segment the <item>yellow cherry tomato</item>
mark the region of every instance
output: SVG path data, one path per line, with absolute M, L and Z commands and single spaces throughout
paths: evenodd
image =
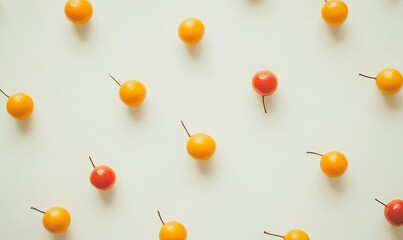
M 91 19 L 93 11 L 91 3 L 87 0 L 69 0 L 65 5 L 64 11 L 66 16 L 72 23 L 77 24 L 83 24 L 87 22 Z
M 146 89 L 144 85 L 140 82 L 135 80 L 129 80 L 125 82 L 120 86 L 119 94 L 122 101 L 128 106 L 134 107 L 135 106 L 139 106 L 144 100 L 146 96 Z
M 348 165 L 348 162 L 346 158 L 341 152 L 336 151 L 332 151 L 327 153 L 322 157 L 320 164 L 322 170 L 325 174 L 326 175 L 330 177 L 338 177 L 343 175 L 347 169 Z
M 203 38 L 205 30 L 204 25 L 199 19 L 195 18 L 188 18 L 186 19 L 180 23 L 178 30 L 178 34 L 181 39 L 185 44 L 192 45 L 197 44 Z
M 57 234 L 65 232 L 70 224 L 71 218 L 69 212 L 63 208 L 59 207 L 53 207 L 48 210 L 45 213 L 43 217 L 43 225 L 47 231 L 51 232 L 49 233 Z
M 284 240 L 310 240 L 309 236 L 304 231 L 300 230 L 291 230 L 284 236 Z
M 401 89 L 403 84 L 403 77 L 401 73 L 397 70 L 392 68 L 386 68 L 379 72 L 377 76 L 376 77 L 376 84 L 377 86 L 380 91 L 386 94 L 394 94 L 398 93 Z
M 346 4 L 342 1 L 338 0 L 327 0 L 323 6 L 322 9 L 322 16 L 326 23 L 332 26 L 336 26 L 340 25 L 347 19 L 348 13 L 348 8 Z
M 159 235 L 160 240 L 186 240 L 187 236 L 187 231 L 184 225 L 180 223 L 175 221 L 170 221 L 172 222 L 168 222 L 163 225 L 160 230 Z
M 32 113 L 34 108 L 34 103 L 31 97 L 28 95 L 24 93 L 18 93 L 11 95 L 8 99 L 6 106 L 9 114 L 16 119 L 20 120 L 28 118 Z
M 216 144 L 214 140 L 211 136 L 201 133 L 197 133 L 199 134 L 195 134 L 190 137 L 187 143 L 187 150 L 190 155 L 194 158 L 198 160 L 206 160 L 210 158 L 214 153 L 216 149 Z

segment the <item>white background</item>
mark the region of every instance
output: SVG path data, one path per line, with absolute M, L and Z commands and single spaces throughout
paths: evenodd
M 312 239 L 332 240 L 347 239 L 403 239 L 403 229 L 389 226 L 383 217 L 383 207 L 374 201 L 375 196 L 386 202 L 403 196 L 402 180 L 403 92 L 390 98 L 380 94 L 372 80 L 358 77 L 358 72 L 374 76 L 386 66 L 403 70 L 403 0 L 346 1 L 350 11 L 346 23 L 338 28 L 329 28 L 321 18 L 322 1 L 296 0 L 234 0 L 206 1 L 196 0 L 145 1 L 138 0 L 92 1 L 94 14 L 89 24 L 74 27 L 64 16 L 64 1 L 18 1 L 0 0 L 0 88 L 10 94 L 21 91 L 30 94 L 36 103 L 34 113 L 28 121 L 18 122 L 7 114 L 5 97 L 0 99 L 0 147 L 1 170 L 0 179 L 0 239 L 27 240 L 158 239 L 160 224 L 156 211 L 160 210 L 165 221 L 178 220 L 187 227 L 189 240 L 262 240 L 275 238 L 263 234 L 264 229 L 282 235 L 295 228 L 305 230 Z M 191 133 L 203 132 L 211 135 L 217 141 L 217 152 L 210 161 L 200 164 L 186 155 L 187 136 L 179 121 L 184 121 Z M 45 210 L 53 206 L 62 206 L 69 210 L 72 217 L 70 228 L 64 235 L 52 236 L 42 226 L 42 215 L 29 209 L 30 205 Z M 129 110 L 118 98 L 118 86 L 107 76 L 109 72 L 122 82 L 132 78 L 142 81 L 147 89 L 147 98 L 141 107 Z M 308 150 L 324 153 L 334 150 L 342 151 L 349 160 L 349 168 L 342 178 L 333 181 L 323 175 L 319 166 L 319 157 L 305 154 Z M 251 88 L 251 77 L 262 68 L 276 72 L 280 85 L 274 96 L 267 98 L 268 114 L 264 114 L 260 97 Z M 185 17 L 196 16 L 204 22 L 207 31 L 201 44 L 194 48 L 187 48 L 177 37 L 177 26 Z M 97 164 L 109 165 L 116 170 L 117 181 L 113 190 L 101 193 L 90 185 L 89 176 L 92 168 L 88 160 L 90 154 Z

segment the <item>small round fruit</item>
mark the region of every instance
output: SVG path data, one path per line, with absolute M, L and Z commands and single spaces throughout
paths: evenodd
M 387 68 L 382 70 L 381 70 L 376 77 L 376 84 L 379 90 L 384 93 L 387 94 L 394 94 L 398 93 L 401 89 L 403 84 L 403 77 L 401 73 L 397 70 L 392 68 Z
M 386 219 L 391 225 L 396 226 L 403 226 L 403 201 L 398 199 L 395 199 L 388 203 L 384 210 L 384 214 Z
M 206 160 L 210 158 L 214 153 L 216 149 L 216 144 L 214 140 L 211 136 L 201 133 L 197 133 L 199 134 L 195 134 L 190 137 L 187 143 L 187 150 L 189 154 L 190 155 L 197 160 Z
M 91 3 L 87 0 L 68 0 L 66 4 L 64 9 L 66 17 L 73 23 L 76 24 L 83 24 L 87 22 L 91 19 L 93 10 L 92 7 Z
M 116 175 L 114 171 L 114 170 L 107 166 L 101 165 L 94 168 L 90 176 L 90 181 L 95 188 L 102 190 L 108 190 L 112 188 L 115 183 L 116 179 Z
M 277 77 L 276 76 L 273 72 L 265 70 L 264 70 L 257 72 L 253 77 L 252 81 L 252 85 L 254 89 L 259 95 L 266 96 L 272 95 L 276 90 L 278 85 Z
M 28 118 L 32 113 L 34 108 L 34 103 L 31 97 L 28 95 L 24 93 L 18 93 L 11 95 L 8 99 L 6 106 L 9 114 L 16 119 L 20 120 Z
M 199 43 L 202 38 L 203 38 L 205 30 L 204 25 L 199 19 L 195 18 L 187 18 L 181 22 L 178 28 L 178 34 L 180 38 L 185 44 L 192 45 Z
M 323 6 L 322 11 L 322 16 L 326 23 L 332 26 L 338 26 L 342 24 L 347 18 L 348 14 L 348 8 L 346 4 L 342 1 L 338 0 L 327 0 Z
M 309 236 L 304 231 L 300 230 L 291 230 L 284 236 L 284 240 L 310 240 Z
M 135 80 L 131 80 L 124 82 L 120 87 L 119 94 L 121 99 L 126 105 L 131 107 L 138 106 L 143 102 L 146 96 L 146 89 L 144 85 L 140 82 Z
M 172 222 L 168 222 L 163 225 L 160 230 L 159 235 L 160 240 L 186 240 L 187 236 L 187 232 L 185 227 L 184 225 L 180 223 L 175 221 L 170 221 Z
M 326 175 L 330 177 L 337 177 L 342 176 L 345 172 L 348 166 L 348 162 L 345 156 L 340 152 L 336 151 L 332 151 L 325 154 L 322 158 L 320 164 L 322 170 L 325 174 Z
M 57 234 L 65 232 L 70 224 L 71 218 L 69 213 L 66 209 L 59 207 L 52 207 L 44 213 L 43 220 L 43 225 L 47 231 L 51 232 L 49 233 Z

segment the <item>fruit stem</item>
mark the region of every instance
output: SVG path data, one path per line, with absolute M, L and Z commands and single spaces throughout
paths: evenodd
M 9 98 L 9 94 L 8 96 L 4 91 L 0 89 L 1 92 L 8 98 Z
M 165 223 L 162 218 L 159 210 L 157 210 L 158 215 L 160 220 L 163 225 L 165 225 Z
M 108 74 L 120 87 L 121 85 L 111 74 Z
M 45 214 L 45 212 L 36 208 L 31 206 L 30 209 L 37 211 L 41 213 Z
M 184 124 L 182 120 L 181 123 L 187 133 L 187 134 L 189 137 L 190 139 L 191 135 Z
M 387 205 L 376 198 L 375 199 L 375 200 L 386 207 L 387 207 Z
M 94 169 L 96 167 L 90 155 L 89 157 L 90 161 Z
M 359 73 L 358 75 L 364 77 L 376 80 L 376 79 L 377 78 L 373 77 Z
M 278 237 L 283 238 L 284 238 L 284 236 L 271 233 L 264 231 L 264 235 L 265 234 Z
M 262 95 L 262 101 L 265 113 L 267 113 L 266 104 L 265 106 L 265 102 L 264 99 L 265 101 L 265 96 Z
M 309 151 L 305 153 L 309 154 L 313 154 L 323 157 L 323 155 L 319 153 Z

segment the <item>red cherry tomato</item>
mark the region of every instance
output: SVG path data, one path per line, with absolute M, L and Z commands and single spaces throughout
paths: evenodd
M 254 89 L 259 95 L 266 96 L 272 95 L 276 90 L 278 85 L 277 78 L 275 74 L 273 72 L 265 70 L 264 70 L 257 72 L 253 77 L 252 84 Z
M 113 187 L 114 184 L 116 180 L 116 175 L 114 171 L 114 170 L 107 166 L 101 165 L 94 168 L 90 176 L 90 180 L 93 186 L 101 190 L 107 190 Z
M 401 200 L 396 199 L 388 203 L 384 210 L 384 213 L 385 217 L 390 224 L 394 226 L 402 226 L 403 224 L 403 201 Z

